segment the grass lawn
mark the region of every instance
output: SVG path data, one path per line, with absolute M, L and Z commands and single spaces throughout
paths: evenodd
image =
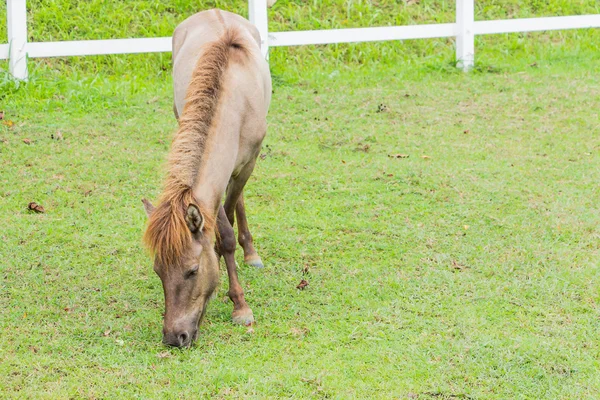
M 598 288 L 600 237 L 600 67 L 591 34 L 574 32 L 554 47 L 541 40 L 532 56 L 500 61 L 500 47 L 486 48 L 479 70 L 465 75 L 447 66 L 452 54 L 441 41 L 422 46 L 441 46 L 436 61 L 421 57 L 374 62 L 346 60 L 342 54 L 320 65 L 293 63 L 343 52 L 369 57 L 376 45 L 305 48 L 273 51 L 274 90 L 267 140 L 244 197 L 256 246 L 266 266 L 262 271 L 245 266 L 239 247 L 240 278 L 258 323 L 252 329 L 233 325 L 224 267 L 220 292 L 209 308 L 196 345 L 186 350 L 168 349 L 161 344 L 163 297 L 161 284 L 140 241 L 146 219 L 140 198 L 158 198 L 171 134 L 175 131 L 169 71 L 154 67 L 168 63 L 168 54 L 32 61 L 32 80 L 26 85 L 0 80 L 0 218 L 0 393 L 2 398 L 232 398 L 575 399 L 600 398 L 600 292 Z M 42 215 L 26 210 L 32 200 L 46 208 Z M 580 36 L 589 39 L 587 48 L 571 48 Z M 310 283 L 305 290 L 295 289 L 302 278 Z M 505 36 L 527 48 L 533 43 Z
M 24 90 L 14 97 L 4 115 L 14 126 L 2 125 L 0 209 L 3 223 L 0 246 L 2 256 L 0 382 L 7 397 L 189 397 L 200 394 L 227 397 L 364 397 L 585 398 L 600 396 L 598 282 L 600 148 L 598 111 L 600 84 L 591 68 L 559 67 L 504 74 L 435 74 L 409 79 L 401 75 L 336 75 L 297 85 L 276 86 L 267 141 L 246 196 L 257 247 L 267 267 L 263 270 L 241 267 L 241 277 L 258 322 L 253 333 L 231 324 L 224 271 L 221 295 L 211 304 L 196 347 L 189 350 L 166 350 L 161 344 L 162 287 L 139 240 L 146 219 L 139 198 L 158 196 L 163 163 L 175 122 L 170 111 L 170 82 L 160 82 L 114 104 L 106 85 L 87 107 L 69 90 L 33 103 Z M 31 214 L 25 209 L 31 200 L 45 206 L 45 214 Z M 303 277 L 311 284 L 303 292 L 294 288 Z

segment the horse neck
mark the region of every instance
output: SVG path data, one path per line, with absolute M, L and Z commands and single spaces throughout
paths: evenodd
M 236 165 L 240 139 L 239 135 L 241 123 L 240 113 L 236 109 L 233 99 L 224 93 L 213 121 L 202 156 L 202 160 L 197 171 L 192 189 L 196 199 L 207 207 L 207 209 L 214 210 L 216 216 L 223 196 L 232 175 L 235 175 Z

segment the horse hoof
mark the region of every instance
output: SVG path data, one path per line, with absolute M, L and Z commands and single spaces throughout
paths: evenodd
M 234 311 L 232 317 L 232 323 L 237 324 L 245 326 L 249 326 L 253 324 L 255 322 L 252 311 L 248 308 L 246 309 L 241 310 L 237 311 Z
M 258 268 L 264 268 L 264 264 L 262 262 L 261 258 L 258 256 L 254 256 L 252 257 L 247 258 L 249 259 L 245 259 L 245 263 L 250 266 L 252 266 Z

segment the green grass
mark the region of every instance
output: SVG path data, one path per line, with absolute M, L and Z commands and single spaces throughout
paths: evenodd
M 0 107 L 14 126 L 0 125 L 0 398 L 387 398 L 567 399 L 600 397 L 599 254 L 600 108 L 596 30 L 549 34 L 496 36 L 478 44 L 479 69 L 466 76 L 451 67 L 452 43 L 443 41 L 274 49 L 271 57 L 275 83 L 267 141 L 245 195 L 251 227 L 265 270 L 244 267 L 239 253 L 241 279 L 258 322 L 252 333 L 231 323 L 225 270 L 219 296 L 210 306 L 196 346 L 187 350 L 169 350 L 161 345 L 162 287 L 140 242 L 146 218 L 139 198 L 157 198 L 170 136 L 177 126 L 172 115 L 168 54 L 76 58 L 31 61 L 32 80 L 26 85 L 0 79 Z M 73 22 L 90 38 L 167 35 L 170 25 L 192 9 L 188 2 L 175 2 L 171 15 L 160 2 L 81 3 L 81 15 L 73 8 L 53 28 L 51 6 L 67 2 L 45 1 L 42 8 L 32 2 L 39 23 L 30 34 L 35 40 L 66 39 Z M 593 13 L 594 2 L 532 2 L 520 9 L 511 0 L 510 16 L 548 15 L 565 12 Z M 299 29 L 317 27 L 318 21 L 299 22 L 306 14 L 325 15 L 318 3 L 280 1 L 270 13 L 281 16 L 277 29 L 293 18 Z M 371 2 L 333 2 L 328 3 L 339 26 L 370 25 Z M 453 2 L 423 2 L 418 6 L 399 6 L 416 22 L 449 20 Z M 477 15 L 502 18 L 498 2 L 482 2 Z M 31 214 L 25 209 L 31 200 L 45 206 L 46 214 Z M 130 21 L 123 8 L 135 6 L 145 11 Z M 294 288 L 302 278 L 311 283 L 304 292 Z M 388 21 L 383 12 L 374 23 Z M 428 45 L 440 50 L 432 57 Z M 395 3 L 379 1 L 383 9 Z
M 167 2 L 155 0 L 93 0 L 84 2 L 71 0 L 28 0 L 29 18 L 28 35 L 30 41 L 72 40 L 170 36 L 175 25 L 198 10 L 215 7 L 247 15 L 247 2 L 243 0 L 227 1 L 220 0 L 200 1 L 179 0 Z M 454 22 L 455 0 L 421 0 L 416 4 L 408 4 L 402 0 L 330 0 L 326 1 L 280 0 L 269 11 L 270 31 L 277 31 L 382 26 Z M 306 46 L 272 49 L 270 59 L 273 71 L 295 81 L 313 73 L 315 64 L 324 64 L 329 71 L 342 68 L 363 69 L 369 70 L 383 65 L 396 68 L 401 65 L 414 69 L 420 69 L 425 65 L 432 69 L 446 68 L 455 63 L 454 40 L 446 38 L 395 42 Z M 596 29 L 478 36 L 476 40 L 476 61 L 482 68 L 521 69 L 534 62 L 553 62 L 567 57 L 595 61 L 600 50 L 600 30 Z M 34 75 L 38 71 L 42 76 L 56 71 L 60 74 L 78 72 L 110 74 L 119 77 L 132 74 L 162 78 L 170 69 L 170 54 L 154 54 L 142 57 L 112 56 L 34 60 Z M 596 0 L 476 0 L 476 20 L 591 14 L 600 14 L 600 3 Z M 0 43 L 6 42 L 6 3 L 0 1 Z

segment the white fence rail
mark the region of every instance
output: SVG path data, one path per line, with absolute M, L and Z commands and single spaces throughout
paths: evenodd
M 456 37 L 456 64 L 465 71 L 474 66 L 475 52 L 474 35 L 556 30 L 600 27 L 600 14 L 588 15 L 482 21 L 474 21 L 474 0 L 456 0 L 456 18 L 454 23 L 324 30 L 279 32 L 268 32 L 267 0 L 249 0 L 249 18 L 257 27 L 261 35 L 263 55 L 267 56 L 269 46 L 287 46 L 414 39 L 444 37 Z M 27 58 L 42 57 L 75 56 L 154 52 L 171 52 L 171 37 L 151 38 L 45 42 L 27 42 L 27 19 L 26 0 L 7 0 L 8 44 L 0 44 L 0 59 L 9 59 L 9 71 L 16 79 L 27 79 Z

